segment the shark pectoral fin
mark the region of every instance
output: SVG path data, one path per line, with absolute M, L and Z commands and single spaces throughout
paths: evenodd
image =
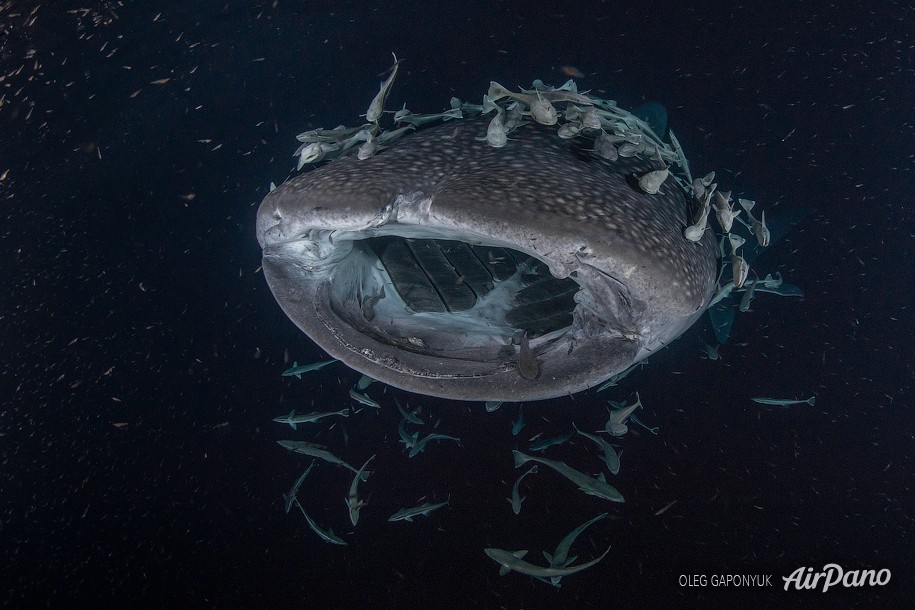
M 560 576 L 554 576 L 550 578 L 550 580 L 551 584 L 555 587 L 560 587 L 560 581 L 562 577 Z
M 291 424 L 289 424 L 293 430 L 297 430 L 297 426 L 296 423 L 292 422 L 289 423 Z
M 561 567 L 567 567 L 574 562 L 577 558 L 577 556 L 572 556 L 565 561 L 563 566 Z
M 510 569 L 508 566 L 503 565 L 500 567 L 499 574 L 500 576 L 504 576 L 509 573 Z
M 411 516 L 408 516 L 403 519 L 406 521 L 412 523 L 413 520 Z
M 606 478 L 603 472 L 600 472 L 597 477 L 598 480 L 602 482 L 606 482 Z
M 552 564 L 552 555 L 549 553 L 545 551 L 543 551 L 543 555 L 547 561 L 551 564 Z

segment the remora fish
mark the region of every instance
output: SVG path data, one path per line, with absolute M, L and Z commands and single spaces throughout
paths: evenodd
M 544 550 L 543 554 L 552 567 L 564 568 L 573 562 L 577 557 L 568 557 L 571 546 L 580 534 L 591 525 L 607 516 L 607 513 L 602 513 L 572 530 L 559 542 L 552 556 Z M 562 576 L 552 576 L 550 580 L 553 585 L 558 587 Z
M 360 509 L 366 504 L 358 496 L 358 485 L 360 480 L 364 480 L 368 478 L 368 473 L 364 470 L 375 457 L 373 454 L 362 466 L 357 472 L 354 477 L 346 499 L 348 509 L 351 522 L 353 526 L 357 525 L 359 518 Z
M 377 409 L 381 409 L 380 404 L 376 401 L 372 399 L 364 393 L 360 393 L 355 390 L 351 388 L 349 391 L 349 394 L 355 401 L 367 406 Z
M 424 422 L 419 416 L 420 408 L 414 410 L 409 412 L 404 409 L 400 403 L 396 395 L 395 394 L 394 400 L 397 407 L 402 416 L 404 422 L 410 423 L 423 426 Z
M 449 501 L 435 504 L 429 503 L 425 503 L 415 507 L 401 509 L 392 515 L 388 519 L 389 522 L 404 520 L 410 522 L 417 516 L 426 516 L 433 511 L 447 505 Z
M 297 425 L 303 423 L 312 423 L 326 417 L 338 415 L 345 417 L 349 417 L 349 409 L 343 409 L 336 412 L 314 412 L 307 414 L 297 415 L 294 409 L 286 416 L 281 416 L 273 419 L 274 422 L 288 424 L 293 430 L 297 429 Z
M 424 437 L 416 439 L 408 454 L 409 459 L 413 457 L 424 450 L 426 445 L 433 440 L 452 440 L 456 442 L 460 445 L 461 443 L 460 439 L 456 437 L 437 433 L 432 433 Z M 418 437 L 418 431 L 416 434 Z
M 573 426 L 578 434 L 583 436 L 591 440 L 599 446 L 604 452 L 603 458 L 610 472 L 615 475 L 619 473 L 620 467 L 620 463 L 619 456 L 614 447 L 608 442 L 602 438 L 590 434 L 582 431 L 573 423 Z
M 319 370 L 328 365 L 338 361 L 337 359 L 332 359 L 330 360 L 303 365 L 299 365 L 295 361 L 292 367 L 281 373 L 281 376 L 295 376 L 297 379 L 301 379 L 301 374 Z
M 281 440 L 277 444 L 291 451 L 320 459 L 343 466 L 353 472 L 358 473 L 359 471 L 348 463 L 329 452 L 319 445 L 303 441 Z M 367 474 L 363 472 L 362 477 L 364 481 L 367 477 Z
M 524 420 L 523 411 L 522 412 L 523 406 L 519 408 L 519 412 L 518 419 L 513 422 L 512 429 L 512 435 L 517 436 L 520 432 L 526 425 Z
M 330 527 L 326 530 L 321 529 L 306 512 L 296 498 L 294 502 L 298 507 L 302 513 L 311 529 L 325 541 L 333 544 L 342 545 L 346 545 L 347 543 L 334 533 L 332 528 Z
M 406 431 L 406 424 L 409 421 L 405 418 L 400 421 L 398 427 L 398 431 L 400 438 L 400 442 L 404 443 L 407 449 L 414 447 L 418 439 L 419 432 L 416 431 L 411 434 Z
M 544 556 L 550 563 L 552 567 L 564 567 L 576 559 L 576 557 L 569 558 L 568 556 L 571 546 L 580 534 L 591 525 L 601 520 L 606 517 L 608 513 L 602 513 L 572 530 L 560 542 L 557 546 L 552 556 L 544 551 Z
M 537 577 L 561 577 L 576 573 L 593 566 L 604 558 L 609 551 L 609 548 L 599 557 L 591 561 L 574 566 L 562 567 L 543 567 L 532 564 L 522 559 L 527 554 L 526 550 L 514 552 L 493 548 L 488 548 L 483 551 L 491 558 L 501 565 L 500 575 L 504 575 L 511 571 Z
M 703 313 L 715 289 L 719 255 L 712 230 L 693 243 L 683 237 L 691 196 L 673 186 L 650 195 L 629 183 L 630 177 L 658 169 L 658 161 L 637 156 L 610 161 L 597 157 L 582 161 L 585 148 L 556 136 L 555 129 L 531 122 L 517 128 L 506 146 L 496 149 L 486 144 L 487 116 L 423 129 L 401 138 L 379 154 L 361 161 L 350 154 L 291 179 L 264 197 L 257 216 L 257 236 L 264 253 L 263 272 L 272 292 L 288 316 L 322 348 L 358 371 L 403 390 L 454 399 L 520 401 L 548 399 L 596 386 L 679 337 Z M 506 349 L 519 331 L 528 332 L 530 355 L 540 374 L 519 373 L 517 351 Z M 379 293 L 384 286 L 386 297 L 374 305 L 372 320 L 366 319 L 358 295 Z M 534 274 L 538 293 L 554 296 L 539 302 L 528 279 Z M 535 274 L 519 268 L 531 258 L 539 264 Z
M 605 481 L 602 473 L 596 479 L 570 467 L 563 462 L 530 456 L 514 449 L 515 468 L 520 467 L 530 461 L 538 462 L 556 471 L 577 485 L 582 492 L 616 502 L 624 502 L 623 498 L 619 492 Z
M 384 104 L 389 93 L 398 71 L 400 60 L 392 53 L 394 57 L 394 62 L 389 76 L 380 86 L 378 93 L 372 101 L 367 111 L 366 118 L 367 122 L 376 122 L 381 118 Z
M 370 385 L 375 381 L 372 378 L 366 375 L 362 375 L 357 384 L 355 389 L 360 392 L 362 392 Z
M 520 483 L 527 475 L 538 472 L 538 466 L 534 465 L 518 477 L 512 487 L 512 491 L 511 498 L 506 499 L 510 502 L 514 514 L 516 515 L 520 514 L 521 506 L 525 498 L 520 495 Z
M 289 492 L 283 495 L 284 500 L 285 512 L 288 514 L 294 501 L 296 501 L 296 496 L 301 485 L 315 464 L 313 460 L 308 467 L 293 485 Z
M 556 437 L 541 439 L 531 442 L 529 449 L 531 451 L 541 451 L 552 446 L 560 445 L 568 441 L 572 436 L 572 432 Z
M 753 397 L 751 400 L 758 403 L 767 405 L 785 407 L 800 404 L 807 404 L 811 406 L 815 406 L 815 396 L 811 396 L 810 398 L 797 400 L 789 399 L 780 399 L 761 397 Z

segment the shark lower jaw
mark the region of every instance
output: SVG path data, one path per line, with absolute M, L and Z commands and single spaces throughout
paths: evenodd
M 631 365 L 639 355 L 643 343 L 632 329 L 631 310 L 620 311 L 631 304 L 624 286 L 612 279 L 580 269 L 559 280 L 548 271 L 564 263 L 522 252 L 522 245 L 457 230 L 434 229 L 391 222 L 367 228 L 309 229 L 297 232 L 298 238 L 265 243 L 264 271 L 268 284 L 287 315 L 324 350 L 356 370 L 397 388 L 451 399 L 513 401 L 547 399 L 587 389 Z M 533 380 L 519 374 L 519 341 L 526 334 L 538 372 Z M 608 291 L 620 297 L 609 317 L 603 302 Z

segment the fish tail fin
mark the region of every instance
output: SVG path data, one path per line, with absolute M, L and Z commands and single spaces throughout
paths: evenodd
M 814 406 L 815 404 L 815 396 L 811 396 L 806 402 L 811 406 Z

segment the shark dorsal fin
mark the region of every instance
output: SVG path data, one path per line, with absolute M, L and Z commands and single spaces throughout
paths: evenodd
M 598 480 L 602 482 L 606 482 L 606 478 L 603 472 L 600 472 L 598 476 L 597 477 Z
M 527 550 L 518 550 L 520 551 L 513 552 L 512 555 L 517 558 L 520 559 L 524 557 L 528 552 Z

